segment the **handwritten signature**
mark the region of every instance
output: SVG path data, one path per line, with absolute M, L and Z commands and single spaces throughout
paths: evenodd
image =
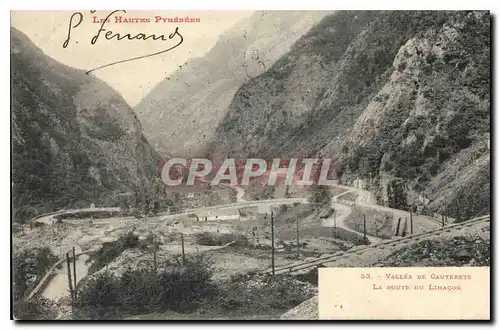
M 140 33 L 133 35 L 129 33 L 121 35 L 105 28 L 105 24 L 110 21 L 108 19 L 113 15 L 119 12 L 127 13 L 125 10 L 115 10 L 108 14 L 106 18 L 102 22 L 98 31 L 92 38 L 90 42 L 92 45 L 96 44 L 101 36 L 101 32 L 106 32 L 103 34 L 105 39 L 110 40 L 115 39 L 119 41 L 124 39 L 129 40 L 141 40 L 145 41 L 150 40 L 154 41 L 165 42 L 173 39 L 177 36 L 178 43 L 168 48 L 153 53 L 142 55 L 113 62 L 97 67 L 86 72 L 87 75 L 97 70 L 123 63 L 137 60 L 163 54 L 176 48 L 182 44 L 184 39 L 179 31 L 179 27 L 176 27 L 174 32 L 169 34 L 168 38 L 163 34 L 161 35 Z M 63 42 L 63 48 L 67 48 L 71 39 L 72 31 L 78 27 L 83 21 L 83 14 L 80 12 L 74 12 L 69 19 L 67 39 Z M 93 9 L 91 13 L 96 12 Z

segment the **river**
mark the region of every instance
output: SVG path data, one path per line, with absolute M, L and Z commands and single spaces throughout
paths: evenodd
M 62 268 L 58 270 L 58 273 L 52 278 L 43 291 L 42 294 L 44 297 L 55 300 L 60 298 L 69 296 L 67 264 L 63 262 Z M 76 277 L 77 283 L 84 277 L 87 275 L 88 270 L 88 266 L 85 262 L 90 257 L 86 254 L 78 256 L 75 264 L 76 268 Z M 71 262 L 71 272 L 73 276 L 73 265 Z M 74 281 L 73 277 L 71 280 Z

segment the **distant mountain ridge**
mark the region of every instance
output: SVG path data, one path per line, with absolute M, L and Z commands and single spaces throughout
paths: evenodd
M 195 155 L 200 152 L 226 114 L 229 105 L 237 88 L 247 80 L 260 74 L 269 68 L 280 56 L 284 54 L 295 41 L 324 16 L 329 12 L 314 11 L 259 11 L 222 34 L 218 42 L 204 57 L 190 60 L 154 88 L 135 108 L 144 128 L 144 132 L 157 151 L 163 155 L 173 154 L 187 156 Z
M 62 208 L 87 207 L 92 203 L 109 206 L 120 193 L 130 192 L 155 180 L 159 158 L 143 136 L 141 125 L 133 111 L 118 93 L 102 81 L 79 70 L 61 64 L 47 56 L 20 31 L 11 27 L 12 148 L 13 218 L 17 221 L 25 221 L 34 215 Z

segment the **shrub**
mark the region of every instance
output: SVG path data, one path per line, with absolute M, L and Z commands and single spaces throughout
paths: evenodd
M 237 275 L 221 285 L 219 293 L 213 305 L 224 310 L 234 310 L 260 312 L 275 310 L 284 310 L 295 306 L 312 297 L 316 291 L 313 285 L 299 281 L 288 275 L 277 276 L 273 277 L 269 275 Z
M 316 267 L 308 272 L 308 273 L 296 275 L 295 274 L 295 278 L 299 280 L 299 281 L 306 282 L 310 283 L 316 286 L 318 286 L 318 272 L 319 274 L 318 268 L 321 267 L 326 267 L 323 265 L 319 265 L 321 266 Z
M 283 213 L 287 212 L 290 208 L 291 207 L 287 204 L 281 204 L 279 208 L 279 213 Z
M 213 272 L 211 261 L 202 255 L 187 256 L 184 266 L 178 262 L 167 262 L 161 270 L 156 272 L 148 268 L 125 271 L 119 278 L 107 272 L 99 274 L 85 283 L 82 287 L 76 303 L 77 314 L 79 318 L 103 319 L 116 318 L 127 315 L 156 312 L 161 312 L 168 310 L 183 312 L 193 311 L 203 301 L 214 295 L 216 291 L 211 279 Z
M 259 185 L 253 184 L 255 185 L 250 185 L 246 191 L 245 192 L 245 198 L 249 200 L 265 200 L 273 198 L 275 187 L 273 186 L 263 185 Z
M 51 303 L 49 300 L 43 297 L 37 297 L 27 301 L 19 300 L 14 303 L 13 313 L 15 318 L 21 320 L 52 320 L 56 318 L 55 312 L 52 308 Z
M 433 239 L 421 241 L 404 247 L 393 252 L 376 266 L 389 267 L 440 267 L 444 266 L 451 267 L 481 267 L 490 266 L 491 260 L 491 242 L 490 238 L 484 238 L 480 236 L 472 235 L 468 235 L 442 239 Z
M 331 203 L 331 197 L 332 199 L 331 192 L 327 189 L 323 189 L 319 187 L 318 187 L 312 191 L 312 195 L 308 199 L 314 206 L 319 207 L 329 206 Z
M 120 304 L 120 289 L 118 279 L 111 272 L 103 272 L 85 281 L 85 282 L 79 290 L 75 306 L 75 314 L 76 318 L 98 319 L 115 318 L 118 314 L 118 308 Z
M 87 262 L 92 262 L 92 264 L 89 268 L 89 274 L 93 273 L 100 270 L 120 255 L 124 251 L 128 249 L 138 247 L 139 245 L 139 237 L 132 232 L 130 232 L 125 235 L 121 237 L 116 241 L 103 243 L 102 247 L 96 252 L 92 254 Z
M 13 279 L 14 285 L 13 287 L 14 301 L 21 299 L 27 292 L 35 287 L 48 270 L 57 260 L 57 258 L 48 247 L 41 247 L 43 248 L 26 249 L 14 255 L 13 262 Z

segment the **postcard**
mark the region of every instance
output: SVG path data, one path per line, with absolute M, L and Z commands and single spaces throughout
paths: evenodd
M 491 107 L 491 16 L 489 11 L 344 11 L 324 10 L 186 11 L 118 9 L 114 10 L 12 11 L 10 36 L 12 195 L 12 320 L 490 320 L 491 194 L 490 151 Z

